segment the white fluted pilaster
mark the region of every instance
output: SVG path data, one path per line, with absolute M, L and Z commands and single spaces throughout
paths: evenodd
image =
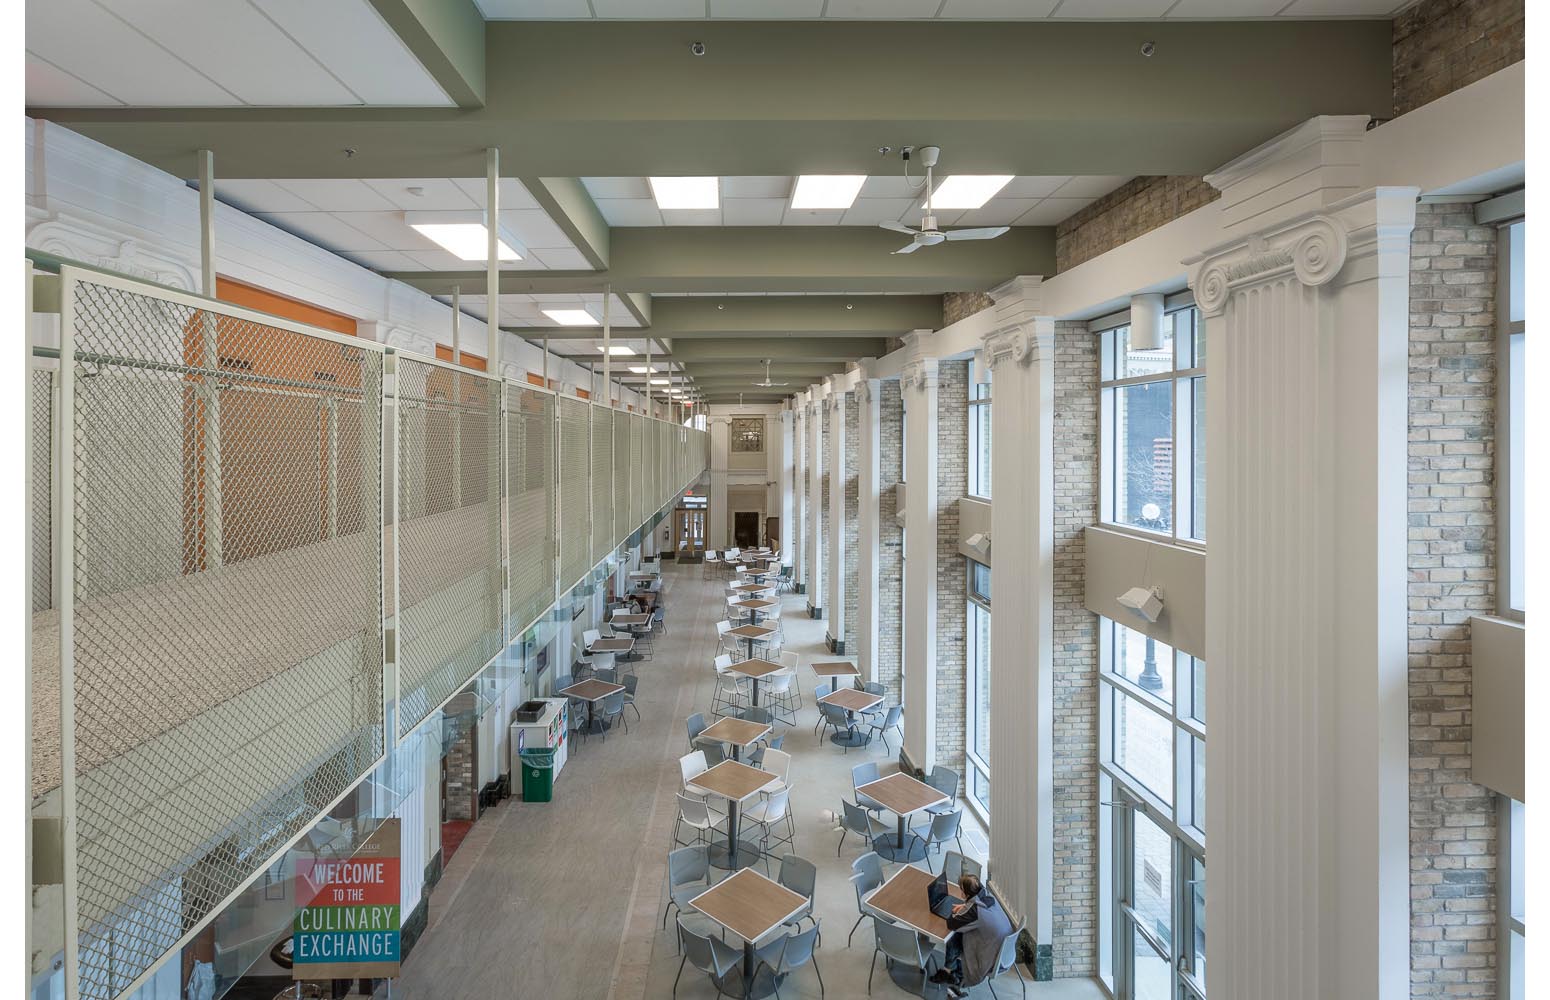
M 794 494 L 795 472 L 794 437 L 795 415 L 787 408 L 779 413 L 779 435 L 780 461 L 778 475 L 778 486 L 780 519 L 780 545 L 783 565 L 793 565 L 794 551 L 793 545 L 795 524 Z
M 793 561 L 793 578 L 798 592 L 805 592 L 807 585 L 807 547 L 808 529 L 806 513 L 806 483 L 808 454 L 807 447 L 806 392 L 794 397 L 792 401 L 793 431 L 793 448 L 792 513 L 789 551 Z
M 822 520 L 825 512 L 822 500 L 822 475 L 826 460 L 823 447 L 822 432 L 825 417 L 824 402 L 815 386 L 812 400 L 807 404 L 808 438 L 807 524 L 808 568 L 807 603 L 810 615 L 821 617 L 826 598 L 824 590 L 825 565 L 823 547 Z
M 938 517 L 937 484 L 938 423 L 937 400 L 939 379 L 937 359 L 929 354 L 929 331 L 913 331 L 904 338 L 911 354 L 900 380 L 904 397 L 905 517 L 904 656 L 904 743 L 907 756 L 915 767 L 928 770 L 935 764 L 936 736 L 936 695 L 937 621 L 936 606 Z
M 877 576 L 881 526 L 880 519 L 880 421 L 879 380 L 865 377 L 866 368 L 856 390 L 858 395 L 858 493 L 857 580 L 856 621 L 851 633 L 854 639 L 853 654 L 865 682 L 877 680 L 876 657 L 879 617 Z
M 845 544 L 845 480 L 849 473 L 845 461 L 846 438 L 845 409 L 848 396 L 842 376 L 834 376 L 829 379 L 829 395 L 825 401 L 830 431 L 829 449 L 826 458 L 830 481 L 828 519 L 830 543 L 826 555 L 827 560 L 826 617 L 829 623 L 827 630 L 831 648 L 843 648 L 850 624 L 845 619 L 845 591 L 844 570 L 846 558 L 854 558 L 854 553 L 847 552 Z

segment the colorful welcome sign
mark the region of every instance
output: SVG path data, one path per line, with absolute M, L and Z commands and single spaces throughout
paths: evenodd
M 296 899 L 310 901 L 298 909 L 293 923 L 292 970 L 294 980 L 361 978 L 393 978 L 398 975 L 400 956 L 400 828 L 398 819 L 387 819 L 350 858 L 316 858 L 297 861 Z

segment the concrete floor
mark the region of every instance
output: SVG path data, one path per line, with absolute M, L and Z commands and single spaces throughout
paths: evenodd
M 685 750 L 684 719 L 695 711 L 709 712 L 716 622 L 724 605 L 721 580 L 702 581 L 701 566 L 669 567 L 664 575 L 670 634 L 657 641 L 654 658 L 639 665 L 641 721 L 630 718 L 630 731 L 580 745 L 560 775 L 552 804 L 507 801 L 474 826 L 432 896 L 430 926 L 403 968 L 394 996 L 636 1000 L 669 997 L 679 965 L 671 917 L 663 930 L 666 864 L 679 784 L 678 758 Z M 863 923 L 849 949 L 845 939 L 857 916 L 849 864 L 865 851 L 853 834 L 836 857 L 840 839 L 833 816 L 851 790 L 850 766 L 869 759 L 893 768 L 899 742 L 844 752 L 812 732 L 817 716 L 810 696 L 817 680 L 805 667 L 824 653 L 824 622 L 807 619 L 802 596 L 784 597 L 785 649 L 799 653 L 804 668 L 798 676 L 807 705 L 787 732 L 797 853 L 819 866 L 815 909 L 825 933 L 816 957 L 829 998 L 864 997 L 873 941 L 869 923 Z M 1097 1000 L 1107 995 L 1089 979 L 1027 984 L 1027 995 L 1042 1000 Z M 810 968 L 795 973 L 780 990 L 785 998 L 819 997 L 819 981 Z M 678 988 L 679 997 L 714 997 L 715 987 L 689 965 Z M 890 981 L 879 958 L 873 996 L 908 996 Z M 984 836 L 965 823 L 964 852 L 984 858 Z M 996 985 L 1002 998 L 1019 997 L 1017 977 L 1009 972 Z M 982 986 L 972 995 L 990 997 Z

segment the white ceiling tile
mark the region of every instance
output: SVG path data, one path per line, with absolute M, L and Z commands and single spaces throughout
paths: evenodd
M 503 209 L 500 213 L 501 224 L 520 242 L 529 249 L 572 249 L 573 244 L 560 228 L 541 209 L 532 209 L 507 211 Z
M 1053 194 L 1061 185 L 1070 180 L 1069 176 L 1016 176 L 999 192 L 996 197 L 1015 198 L 1030 198 L 1039 199 Z
M 204 0 L 192 3 L 122 3 L 113 5 L 117 14 L 246 103 L 261 106 L 344 105 L 360 104 L 360 97 L 347 89 L 302 47 L 246 0 Z
M 402 212 L 395 210 L 366 212 L 346 212 L 334 213 L 336 218 L 355 229 L 377 240 L 389 249 L 414 252 L 434 248 L 437 244 L 410 227 L 404 220 Z
M 272 181 L 264 179 L 235 179 L 225 180 L 216 178 L 216 195 L 218 199 L 251 214 L 317 211 L 318 207 Z
M 912 211 L 915 203 L 913 199 L 903 198 L 896 199 L 886 198 L 858 198 L 849 209 L 845 211 L 841 220 L 843 225 L 876 225 L 884 221 L 897 221 L 902 216 Z
M 1409 4 L 1403 0 L 1294 0 L 1291 6 L 1283 12 L 1283 16 L 1360 16 L 1381 17 Z
M 592 266 L 580 251 L 572 248 L 565 249 L 542 249 L 533 251 L 533 255 L 539 259 L 548 269 L 559 270 L 592 270 Z
M 869 176 L 859 194 L 859 198 L 909 198 L 924 197 L 924 171 L 920 170 L 907 179 L 901 173 L 881 176 Z
M 665 226 L 721 226 L 721 211 L 717 209 L 683 209 L 667 210 L 663 209 L 660 213 Z
M 252 0 L 262 11 L 366 103 L 395 106 L 451 106 L 453 102 L 367 0 L 331 0 L 325 4 L 310 0 Z
M 547 306 L 558 304 L 582 304 L 584 300 L 580 293 L 562 293 L 553 292 L 549 293 L 532 293 L 532 299 L 537 303 Z
M 958 225 L 961 217 L 965 214 L 963 210 L 945 210 L 939 209 L 934 212 L 938 227 L 944 227 Z M 918 211 L 913 210 L 905 215 L 902 221 L 909 225 L 918 227 L 920 223 L 920 217 Z
M 395 179 L 362 179 L 364 183 L 401 210 L 410 211 L 461 211 L 476 210 L 480 207 L 458 186 L 449 179 L 443 178 Z M 422 192 L 417 196 L 410 193 L 409 188 L 418 188 Z
M 237 97 L 171 54 L 147 37 L 90 0 L 51 0 L 26 7 L 25 31 L 27 50 L 101 91 L 132 106 L 174 107 L 227 106 L 239 104 Z
M 940 0 L 829 0 L 826 12 L 828 18 L 855 19 L 880 19 L 895 20 L 929 18 L 934 16 L 940 5 Z
M 336 252 L 377 251 L 396 249 L 360 231 L 333 214 L 326 212 L 268 213 L 259 217 L 269 222 L 325 249 Z
M 1011 225 L 1036 205 L 1040 199 L 1002 198 L 998 196 L 979 209 L 964 211 L 954 223 L 961 226 L 986 226 Z
M 586 0 L 475 0 L 486 20 L 555 18 L 560 19 L 590 19 L 591 14 Z
M 1058 10 L 1052 14 L 1055 18 L 1092 19 L 1119 18 L 1157 18 L 1162 16 L 1175 0 L 1063 0 Z
M 939 17 L 945 19 L 974 19 L 1019 20 L 1042 18 L 1048 16 L 1056 5 L 1057 0 L 947 0 Z
M 392 202 L 359 180 L 347 178 L 297 179 L 288 178 L 274 181 L 278 186 L 324 211 L 335 212 L 392 210 L 396 207 Z
M 1048 226 L 1057 224 L 1087 205 L 1091 203 L 1091 199 L 1073 198 L 1050 198 L 1042 201 L 1027 213 L 1016 221 L 1017 225 L 1027 226 L 1032 225 Z
M 643 177 L 590 177 L 582 179 L 583 185 L 594 199 L 608 199 L 612 200 L 627 199 L 648 200 L 652 197 L 647 179 Z
M 592 0 L 592 6 L 598 18 L 645 19 L 696 19 L 705 17 L 705 0 Z
M 28 51 L 26 55 L 25 84 L 25 98 L 28 105 L 43 107 L 111 107 L 124 106 L 122 102 Z
M 1095 198 L 1111 192 L 1133 178 L 1121 176 L 1077 176 L 1072 178 L 1058 188 L 1054 194 L 1061 198 Z
M 726 198 L 722 204 L 722 214 L 723 224 L 727 226 L 768 226 L 779 225 L 785 210 L 786 202 L 785 198 Z
M 1169 18 L 1271 17 L 1288 4 L 1286 0 L 1181 0 L 1167 12 Z
M 384 272 L 397 271 L 419 271 L 429 269 L 413 255 L 400 251 L 355 251 L 348 254 L 351 259 L 371 269 Z
M 504 177 L 499 179 L 499 193 L 500 207 L 502 211 L 516 209 L 533 209 L 541 207 L 522 183 L 515 178 Z M 475 207 L 483 208 L 485 204 L 486 187 L 487 183 L 484 177 L 476 178 L 454 178 L 453 182 L 474 202 Z
M 767 198 L 786 199 L 791 193 L 795 179 L 790 176 L 740 176 L 720 178 L 722 198 Z
M 662 225 L 662 218 L 653 201 L 634 199 L 613 200 L 609 199 L 597 199 L 595 203 L 600 212 L 611 227 L 637 227 Z
M 783 213 L 782 224 L 793 226 L 811 226 L 838 225 L 845 213 L 840 210 L 798 210 L 792 209 L 788 206 Z
M 709 0 L 711 16 L 721 18 L 783 19 L 788 18 L 818 18 L 822 12 L 824 0 Z
M 463 260 L 443 249 L 438 248 L 412 251 L 408 254 L 423 264 L 427 269 L 434 270 L 467 271 L 479 268 L 483 262 L 472 262 Z M 464 301 L 467 302 L 468 296 L 464 295 Z

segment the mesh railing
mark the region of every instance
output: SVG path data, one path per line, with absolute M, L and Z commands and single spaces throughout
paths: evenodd
M 65 709 L 35 734 L 34 791 L 63 785 L 65 815 L 76 817 L 75 835 L 66 845 L 66 952 L 82 998 L 116 998 L 206 920 L 382 757 L 382 352 L 175 293 L 65 268 L 61 395 L 65 566 L 60 613 L 38 638 L 58 652 L 34 663 L 34 699 Z
M 613 513 L 612 538 L 614 545 L 623 540 L 634 527 L 630 522 L 630 512 L 632 483 L 630 477 L 629 414 L 623 411 L 613 411 L 612 416 L 612 429 L 614 464 L 612 509 Z
M 629 531 L 635 531 L 644 520 L 647 503 L 645 493 L 647 488 L 644 477 L 644 436 L 645 418 L 639 414 L 630 414 L 629 419 L 629 440 L 631 490 L 629 516 Z
M 556 543 L 554 510 L 556 490 L 554 471 L 555 397 L 548 393 L 507 384 L 507 447 L 509 503 L 508 547 L 509 601 L 509 635 L 515 637 L 533 624 L 554 600 Z
M 559 401 L 559 491 L 560 591 L 567 590 L 580 581 L 592 564 L 588 514 L 589 506 L 590 455 L 588 404 L 580 400 L 562 397 Z
M 500 556 L 501 552 L 500 382 L 478 373 L 400 354 L 396 358 L 398 533 L 398 597 L 397 618 L 398 734 L 403 736 L 453 695 L 499 651 L 502 637 Z
M 53 493 L 51 477 L 54 466 L 53 443 L 54 422 L 53 413 L 54 376 L 53 370 L 34 368 L 29 373 L 29 394 L 28 417 L 31 520 L 30 601 L 33 614 L 53 609 L 53 520 L 52 511 Z
M 590 490 L 591 494 L 591 565 L 603 559 L 613 549 L 613 455 L 612 410 L 599 405 L 592 405 L 590 430 L 591 448 L 590 462 L 591 470 Z

